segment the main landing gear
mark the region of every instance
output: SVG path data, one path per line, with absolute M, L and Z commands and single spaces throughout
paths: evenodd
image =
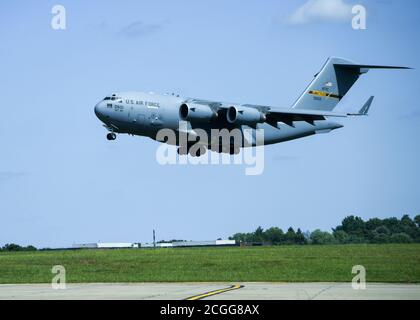
M 107 137 L 107 140 L 111 141 L 115 140 L 117 136 L 116 135 L 115 133 L 108 133 L 106 137 Z

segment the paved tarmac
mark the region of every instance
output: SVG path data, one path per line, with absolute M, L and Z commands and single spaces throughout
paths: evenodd
M 96 299 L 107 300 L 112 299 L 157 300 L 278 300 L 347 300 L 351 299 L 358 300 L 387 300 L 391 299 L 404 300 L 420 300 L 420 285 L 396 284 L 367 284 L 366 290 L 354 290 L 350 283 L 224 283 L 146 283 L 124 284 L 106 284 L 97 283 L 93 284 L 68 284 L 64 290 L 54 290 L 49 284 L 12 284 L 0 285 L 0 299 L 7 299 L 54 300 L 58 299 L 71 300 L 76 299 L 87 300 Z

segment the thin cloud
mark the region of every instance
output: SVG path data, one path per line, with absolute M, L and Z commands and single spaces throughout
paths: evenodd
M 135 21 L 126 26 L 121 29 L 119 33 L 124 35 L 128 37 L 139 37 L 144 36 L 155 33 L 156 32 L 162 29 L 162 25 L 158 24 L 147 24 L 141 21 Z
M 322 21 L 327 22 L 346 22 L 351 21 L 352 13 L 352 5 L 348 4 L 343 0 L 308 0 L 305 4 L 298 8 L 289 18 L 289 23 L 297 25 L 305 24 Z
M 420 108 L 417 109 L 412 111 L 408 113 L 401 115 L 400 118 L 402 120 L 419 120 L 420 116 Z
M 22 172 L 1 172 L 0 170 L 0 181 L 3 181 L 12 179 L 20 177 L 26 175 L 26 173 Z

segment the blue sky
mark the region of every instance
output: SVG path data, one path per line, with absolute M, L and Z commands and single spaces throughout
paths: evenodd
M 349 22 L 326 17 L 299 24 L 290 24 L 290 16 L 307 1 L 167 1 L 1 1 L 0 6 L 0 43 L 2 106 L 0 129 L 0 244 L 11 242 L 47 247 L 69 246 L 74 242 L 109 241 L 151 242 L 152 229 L 157 229 L 157 239 L 178 239 L 201 240 L 227 237 L 236 232 L 253 230 L 259 226 L 300 227 L 304 230 L 329 229 L 340 223 L 345 216 L 353 214 L 366 218 L 420 214 L 420 185 L 419 162 L 420 108 L 417 94 L 420 84 L 418 71 L 372 71 L 361 79 L 341 103 L 340 109 L 357 110 L 371 94 L 376 96 L 370 117 L 344 120 L 345 128 L 331 133 L 267 147 L 264 175 L 255 177 L 245 176 L 242 166 L 159 166 L 155 159 L 157 143 L 147 138 L 123 136 L 110 143 L 105 138 L 106 132 L 93 113 L 93 106 L 109 92 L 130 90 L 180 93 L 184 96 L 286 107 L 291 105 L 329 56 L 342 56 L 361 63 L 403 65 L 418 68 L 419 47 L 419 2 L 415 0 L 396 1 L 362 1 L 368 10 L 367 31 L 354 31 Z M 67 30 L 59 31 L 51 29 L 51 8 L 56 4 L 63 4 L 67 11 Z

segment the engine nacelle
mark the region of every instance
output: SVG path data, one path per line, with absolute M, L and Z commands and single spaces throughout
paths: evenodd
M 217 113 L 210 107 L 205 105 L 185 103 L 180 106 L 179 113 L 180 119 L 185 121 L 208 122 L 217 118 Z
M 231 106 L 227 111 L 227 121 L 232 124 L 245 125 L 254 125 L 258 123 L 262 123 L 266 121 L 266 116 L 258 110 L 254 108 L 239 106 Z

